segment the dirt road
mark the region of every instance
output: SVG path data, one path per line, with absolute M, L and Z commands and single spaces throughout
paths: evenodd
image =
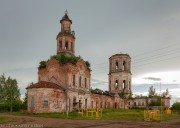
M 125 122 L 121 121 L 113 121 L 95 120 L 76 120 L 68 119 L 50 118 L 39 117 L 23 116 L 18 116 L 6 114 L 0 114 L 1 117 L 8 117 L 15 118 L 16 120 L 12 122 L 4 124 L 0 124 L 0 128 L 180 128 L 180 119 L 179 121 L 163 122 L 146 122 L 128 121 Z

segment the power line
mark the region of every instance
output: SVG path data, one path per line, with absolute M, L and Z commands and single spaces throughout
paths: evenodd
M 165 49 L 176 46 L 180 45 L 180 42 L 170 45 L 165 46 L 167 47 L 160 48 L 153 50 L 145 52 L 138 54 L 134 55 L 134 57 L 140 56 L 151 53 L 158 51 L 163 51 L 161 50 Z

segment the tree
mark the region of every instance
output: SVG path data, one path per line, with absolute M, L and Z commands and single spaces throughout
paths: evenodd
M 152 98 L 150 104 L 149 102 L 149 106 L 162 106 L 160 105 L 164 106 L 165 105 L 161 103 L 161 97 L 159 96 Z
M 162 93 L 162 97 L 165 98 L 170 98 L 171 97 L 167 88 L 166 91 Z
M 20 102 L 20 91 L 18 87 L 18 83 L 17 83 L 16 79 L 12 79 L 11 80 L 10 75 L 7 79 L 4 74 L 0 76 L 0 99 L 1 97 L 0 101 L 2 105 L 3 104 L 6 108 L 5 109 L 7 109 L 7 106 L 9 108 L 12 113 L 12 109 L 14 108 L 15 109 L 18 107 L 20 110 L 20 106 L 18 105 Z
M 155 88 L 152 86 L 151 86 L 148 91 L 148 96 L 151 97 L 157 96 Z
M 180 110 L 180 102 L 176 102 L 172 105 L 171 109 L 174 110 Z

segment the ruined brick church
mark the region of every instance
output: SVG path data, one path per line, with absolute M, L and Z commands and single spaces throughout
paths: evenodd
M 38 69 L 38 82 L 27 87 L 28 101 L 28 112 L 37 113 L 59 112 L 70 111 L 75 111 L 79 110 L 83 108 L 125 108 L 125 109 L 134 107 L 135 106 L 142 107 L 146 107 L 150 99 L 141 97 L 140 99 L 132 98 L 125 101 L 125 100 L 119 97 L 119 93 L 123 91 L 125 94 L 130 95 L 131 93 L 131 57 L 127 54 L 118 54 L 112 55 L 109 59 L 109 90 L 107 94 L 91 94 L 91 71 L 89 63 L 85 61 L 80 57 L 75 56 L 75 33 L 71 29 L 72 20 L 68 16 L 66 12 L 60 21 L 61 29 L 56 38 L 57 42 L 57 55 L 52 56 L 48 61 L 42 62 Z M 167 107 L 169 106 L 169 100 L 164 99 L 164 102 Z

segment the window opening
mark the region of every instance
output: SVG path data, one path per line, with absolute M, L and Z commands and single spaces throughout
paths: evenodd
M 115 83 L 115 88 L 118 88 L 118 80 L 116 80 Z
M 73 42 L 71 42 L 71 50 L 73 50 Z
M 124 90 L 125 86 L 126 82 L 127 81 L 123 80 L 123 85 L 122 87 Z
M 118 62 L 116 60 L 116 64 L 115 68 L 118 69 Z
M 44 97 L 43 105 L 44 107 L 48 107 L 48 97 Z
M 124 60 L 123 62 L 123 69 L 122 69 L 124 72 L 125 68 L 125 64 L 126 64 Z
M 74 95 L 73 99 L 73 103 L 76 103 L 76 97 Z
M 65 50 L 68 50 L 68 42 L 66 40 L 65 45 Z
M 62 41 L 60 41 L 59 44 L 60 49 L 62 49 Z
M 85 89 L 87 86 L 87 79 L 85 77 Z
M 85 108 L 87 108 L 87 99 L 85 99 Z
M 75 85 L 75 75 L 73 75 L 73 85 Z
M 81 75 L 79 78 L 79 85 L 81 88 Z

